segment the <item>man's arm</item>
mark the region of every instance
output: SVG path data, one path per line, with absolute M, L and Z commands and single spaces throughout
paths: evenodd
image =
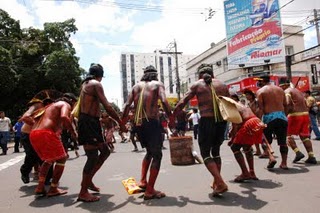
M 190 89 L 189 89 L 185 95 L 177 104 L 173 112 L 173 115 L 176 116 L 178 112 L 180 112 L 188 102 L 190 100 L 195 96 L 195 92 L 196 86 L 195 84 L 193 85 L 192 85 Z
M 72 121 L 70 116 L 71 112 L 71 106 L 68 104 L 64 102 L 63 103 L 61 107 L 60 115 L 63 125 L 70 133 L 72 137 L 72 138 L 77 139 L 77 135 L 76 130 L 75 131 L 73 124 L 72 126 Z
M 129 118 L 130 107 L 132 104 L 134 100 L 134 96 L 135 86 L 130 93 L 126 102 L 124 105 L 122 117 L 122 121 L 123 123 L 127 123 L 127 122 Z
M 264 105 L 263 98 L 261 92 L 258 91 L 257 94 L 258 107 L 259 109 L 257 115 L 257 117 L 262 118 L 262 117 L 264 113 Z

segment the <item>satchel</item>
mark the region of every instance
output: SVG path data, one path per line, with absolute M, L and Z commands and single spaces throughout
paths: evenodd
M 230 98 L 229 97 L 219 96 L 217 99 L 219 107 L 220 113 L 223 119 L 232 123 L 239 124 L 243 122 L 242 118 L 236 106 L 237 102 Z
M 242 118 L 236 106 L 237 102 L 230 98 L 224 96 L 220 96 L 218 97 L 212 84 L 211 85 L 212 96 L 213 102 L 213 106 L 214 114 L 216 122 L 218 121 L 219 123 L 220 119 L 220 118 L 226 121 L 228 121 L 232 123 L 236 123 L 237 124 L 242 123 Z M 218 107 L 218 111 L 217 109 Z

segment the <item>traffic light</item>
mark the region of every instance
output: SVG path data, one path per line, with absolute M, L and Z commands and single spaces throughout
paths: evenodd
M 311 67 L 312 81 L 313 84 L 318 84 L 318 76 L 316 64 L 311 64 Z

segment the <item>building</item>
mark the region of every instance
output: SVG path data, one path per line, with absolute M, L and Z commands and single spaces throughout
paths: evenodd
M 180 52 L 172 52 L 157 50 L 155 50 L 154 53 L 143 53 L 125 52 L 121 54 L 120 64 L 120 68 L 122 83 L 122 97 L 124 102 L 126 102 L 129 93 L 134 85 L 139 82 L 143 74 L 143 70 L 146 66 L 151 65 L 155 66 L 158 71 L 159 75 L 159 80 L 164 83 L 166 93 L 168 100 L 172 102 L 176 102 L 178 96 L 177 92 L 176 57 L 178 64 L 178 76 L 180 81 L 181 89 L 182 90 L 185 84 L 182 83 L 186 81 L 187 76 L 186 67 L 186 63 L 191 60 L 195 56 L 189 55 L 184 55 Z
M 210 48 L 194 58 L 187 63 L 187 73 L 191 83 L 198 79 L 197 68 L 203 63 L 212 64 L 215 77 L 223 81 L 229 86 L 230 92 L 240 92 L 244 89 L 249 88 L 256 90 L 257 88 L 253 79 L 257 76 L 260 76 L 264 74 L 270 74 L 273 78 L 275 84 L 278 84 L 279 78 L 287 76 L 287 69 L 284 57 L 282 63 L 273 63 L 269 60 L 264 60 L 265 63 L 258 66 L 246 66 L 245 64 L 241 64 L 236 68 L 232 69 L 228 69 L 228 65 L 226 43 L 226 39 L 225 39 L 216 44 L 212 43 Z M 283 25 L 283 37 L 285 48 L 285 55 L 291 55 L 305 50 L 304 41 L 304 34 L 301 26 L 289 25 Z M 302 60 L 303 54 L 298 54 L 291 57 L 292 59 L 292 64 L 291 68 L 293 77 L 292 80 L 301 90 L 305 89 L 309 89 L 310 65 L 308 61 Z

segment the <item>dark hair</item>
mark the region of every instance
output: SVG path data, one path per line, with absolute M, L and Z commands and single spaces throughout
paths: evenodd
M 141 81 L 150 81 L 154 80 L 158 81 L 158 74 L 155 72 L 148 72 L 144 73 L 144 74 L 141 79 Z
M 198 109 L 197 108 L 193 108 L 193 112 L 196 113 L 198 112 Z
M 231 94 L 231 98 L 237 101 L 241 101 L 240 100 L 237 94 L 233 94 L 232 96 Z
M 309 95 L 311 95 L 311 91 L 309 90 L 305 90 L 307 91 L 303 92 Z
M 76 102 L 77 101 L 77 97 L 72 93 L 64 93 L 63 97 L 56 100 L 56 102 L 60 101 L 64 101 L 68 103 L 72 108 L 73 104 L 72 102 Z
M 157 72 L 156 68 L 154 66 L 150 65 L 145 68 L 144 69 L 144 73 L 153 72 Z
M 103 67 L 99 64 L 92 63 L 90 66 L 89 71 L 89 75 L 96 77 L 103 77 L 104 73 Z
M 248 89 L 245 89 L 243 93 L 246 94 L 248 94 L 254 97 L 255 97 L 255 95 L 253 91 Z

